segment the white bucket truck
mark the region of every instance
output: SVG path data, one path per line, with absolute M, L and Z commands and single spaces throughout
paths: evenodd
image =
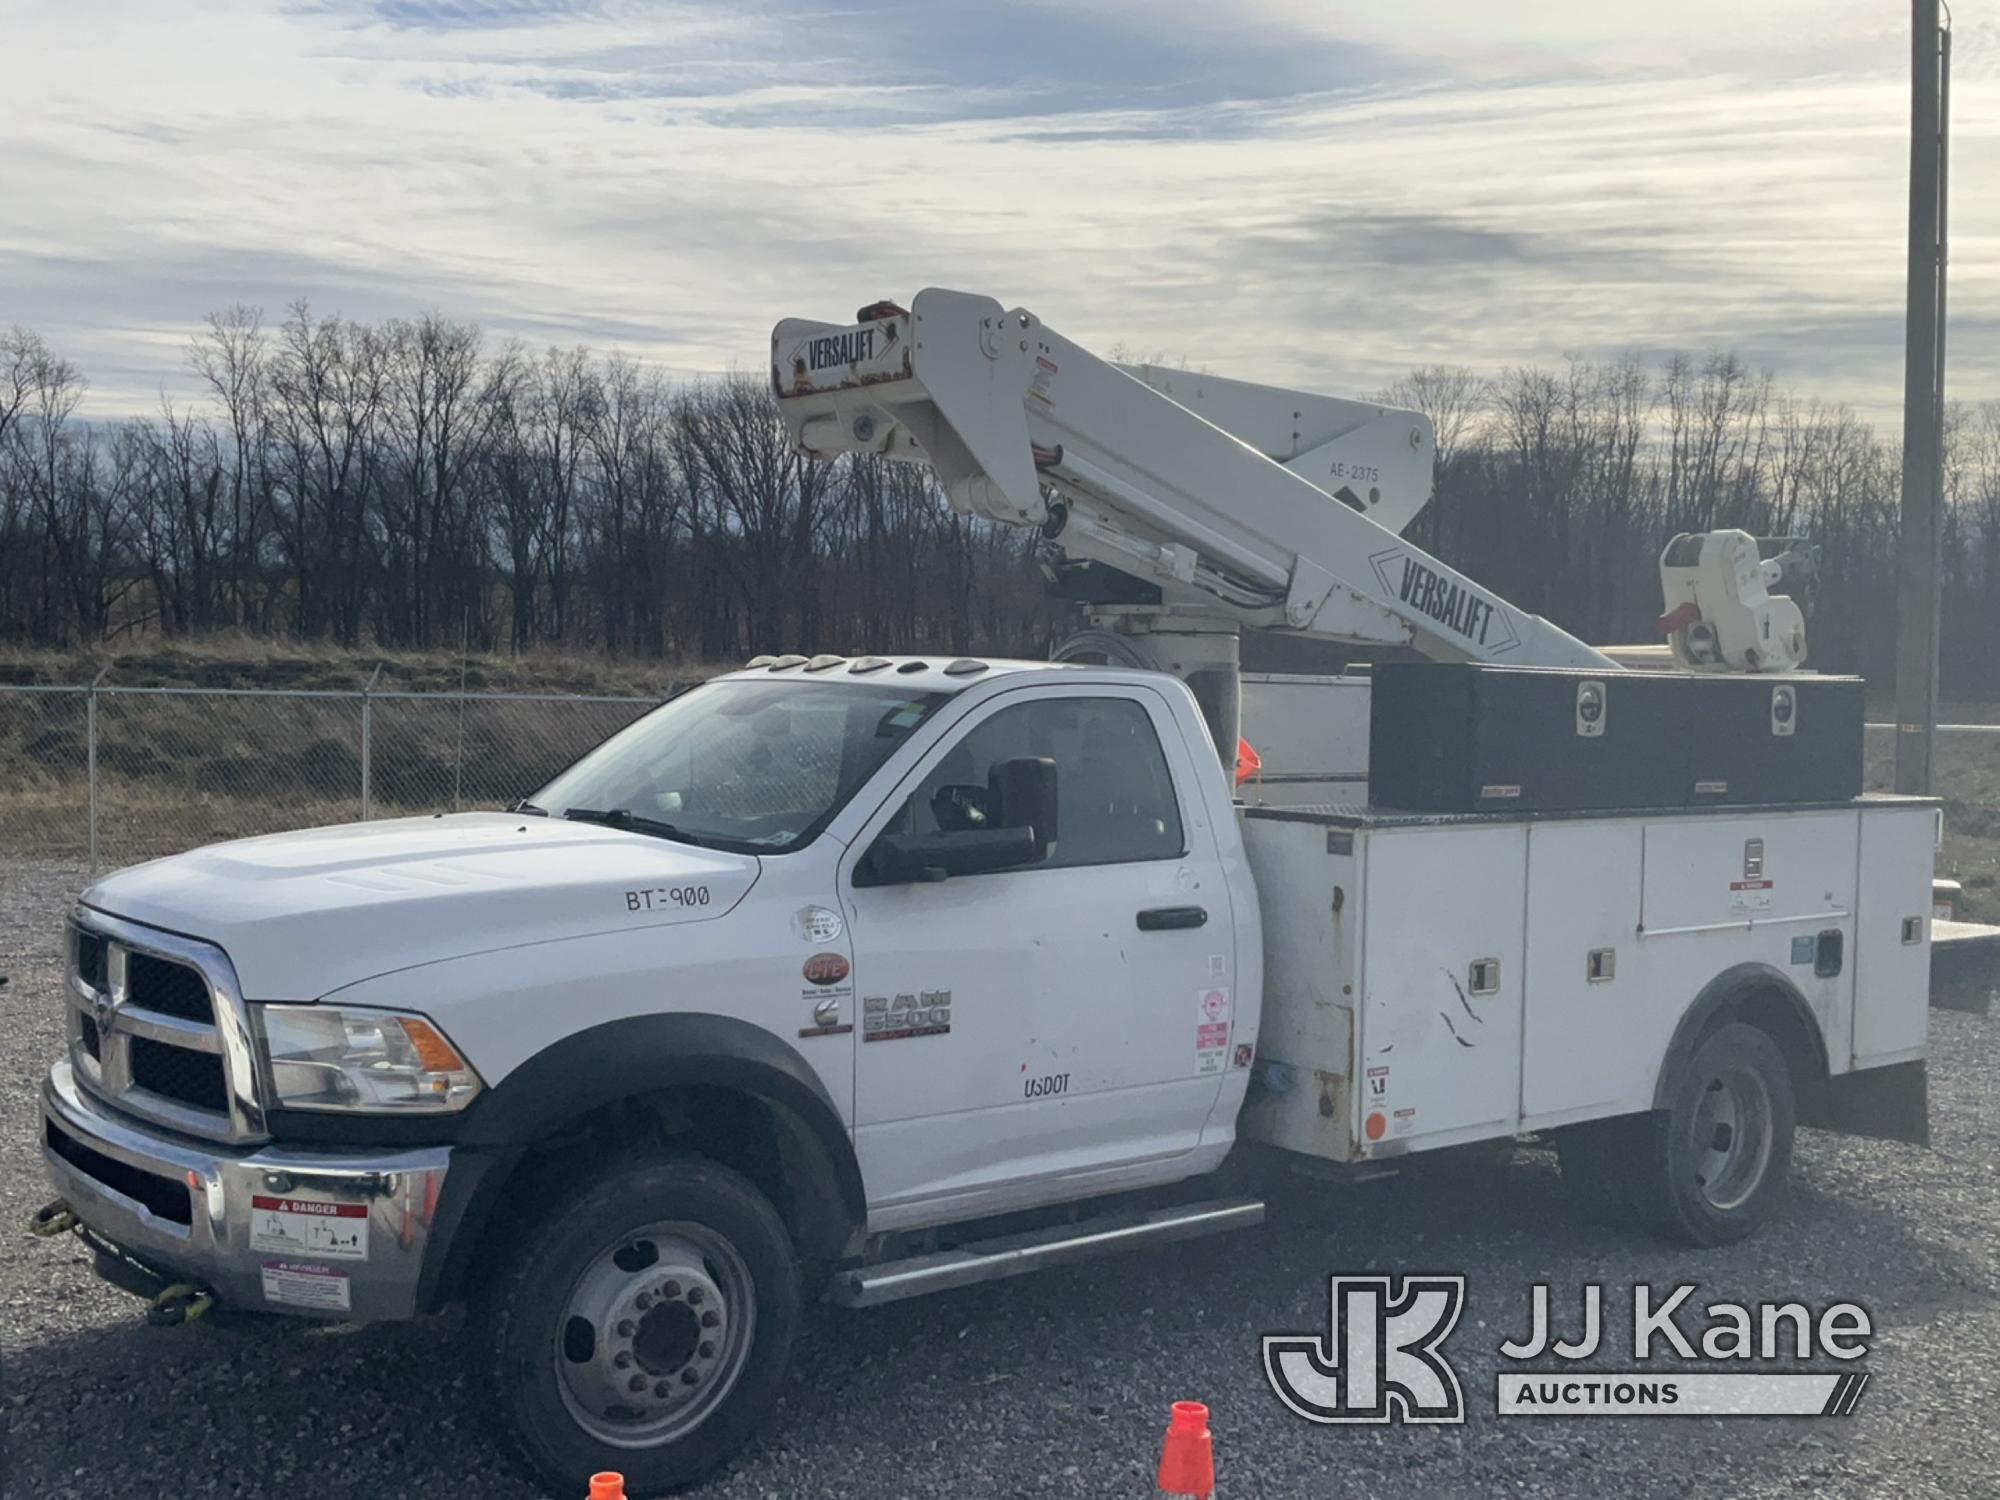
M 43 1154 L 60 1193 L 41 1227 L 76 1229 L 109 1277 L 152 1292 L 164 1318 L 207 1305 L 336 1319 L 407 1319 L 462 1299 L 470 1368 L 500 1437 L 553 1486 L 613 1467 L 641 1494 L 695 1480 L 749 1439 L 778 1392 L 805 1297 L 868 1304 L 1259 1221 L 1255 1198 L 1202 1195 L 1199 1184 L 1246 1137 L 1358 1175 L 1413 1152 L 1550 1130 L 1586 1207 L 1701 1245 L 1746 1235 L 1771 1210 L 1799 1122 L 1921 1139 L 1933 806 L 1912 800 L 1707 789 L 1656 757 L 1637 775 L 1641 802 L 1615 806 L 1637 725 L 1685 711 L 1546 622 L 1519 612 L 1400 538 L 1430 489 L 1430 427 L 1414 414 L 1164 371 L 1121 372 L 993 300 L 935 290 L 842 327 L 788 321 L 773 335 L 774 382 L 797 440 L 822 455 L 865 448 L 932 464 L 957 508 L 1045 530 L 1070 581 L 1108 596 L 1064 661 L 768 657 L 669 701 L 511 810 L 367 823 L 225 843 L 114 874 L 86 891 L 71 924 L 68 1046 L 42 1090 Z M 1393 746 L 1419 807 L 1360 798 L 1367 693 L 1331 683 L 1293 741 L 1322 737 L 1338 802 L 1246 808 L 1231 783 L 1242 627 L 1417 647 L 1480 678 L 1410 686 L 1399 714 L 1443 691 L 1494 694 L 1429 726 L 1444 759 Z M 1796 667 L 1804 641 L 1756 554 L 1732 536 L 1680 542 L 1675 649 L 1818 742 L 1818 696 Z M 1839 751 L 1795 756 L 1809 783 Z

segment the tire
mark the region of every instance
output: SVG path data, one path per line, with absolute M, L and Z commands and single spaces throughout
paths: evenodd
M 769 1202 L 742 1176 L 698 1157 L 619 1159 L 546 1206 L 510 1243 L 471 1300 L 464 1329 L 470 1390 L 481 1392 L 500 1444 L 554 1492 L 582 1494 L 592 1473 L 612 1469 L 624 1473 L 629 1494 L 654 1495 L 692 1483 L 728 1461 L 754 1434 L 779 1395 L 801 1317 L 800 1272 L 787 1231 Z
M 1595 1222 L 1644 1230 L 1685 1244 L 1707 1247 L 1745 1239 L 1769 1218 L 1783 1194 L 1796 1128 L 1795 1094 L 1788 1064 L 1771 1036 L 1752 1025 L 1730 1021 L 1705 1034 L 1674 1081 L 1669 1108 L 1572 1127 L 1557 1133 L 1557 1147 L 1565 1184 L 1579 1213 Z
M 1645 1226 L 1669 1238 L 1699 1247 L 1743 1240 L 1769 1218 L 1784 1190 L 1796 1128 L 1796 1103 L 1790 1069 L 1780 1049 L 1765 1031 L 1741 1022 L 1727 1022 L 1701 1039 L 1674 1082 L 1669 1108 L 1636 1118 L 1634 1204 Z

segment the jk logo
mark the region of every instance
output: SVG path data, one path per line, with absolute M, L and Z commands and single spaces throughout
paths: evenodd
M 1330 1330 L 1327 1336 L 1268 1335 L 1263 1338 L 1263 1359 L 1268 1380 L 1281 1401 L 1297 1415 L 1315 1423 L 1463 1423 L 1463 1396 L 1456 1374 L 1438 1351 L 1458 1320 L 1464 1303 L 1464 1276 L 1334 1276 L 1330 1281 Z

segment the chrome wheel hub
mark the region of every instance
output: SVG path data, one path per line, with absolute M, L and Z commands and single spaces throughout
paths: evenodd
M 737 1381 L 748 1353 L 754 1321 L 753 1290 L 747 1268 L 728 1241 L 701 1225 L 666 1223 L 640 1229 L 596 1256 L 574 1284 L 556 1334 L 555 1362 L 564 1402 L 580 1425 L 601 1441 L 621 1446 L 654 1446 L 691 1432 L 714 1411 Z
M 1734 1209 L 1752 1197 L 1766 1176 L 1773 1143 L 1773 1107 L 1764 1079 L 1750 1069 L 1732 1068 L 1710 1079 L 1692 1115 L 1690 1133 L 1695 1179 L 1703 1198 L 1720 1212 Z

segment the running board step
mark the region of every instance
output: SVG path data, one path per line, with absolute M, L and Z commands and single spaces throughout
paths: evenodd
M 1265 1219 L 1265 1203 L 1253 1198 L 1227 1198 L 1141 1213 L 1122 1213 L 964 1245 L 956 1249 L 840 1271 L 833 1278 L 828 1295 L 833 1302 L 850 1307 L 875 1306 L 948 1289 L 964 1287 L 1139 1248 L 1253 1227 Z

